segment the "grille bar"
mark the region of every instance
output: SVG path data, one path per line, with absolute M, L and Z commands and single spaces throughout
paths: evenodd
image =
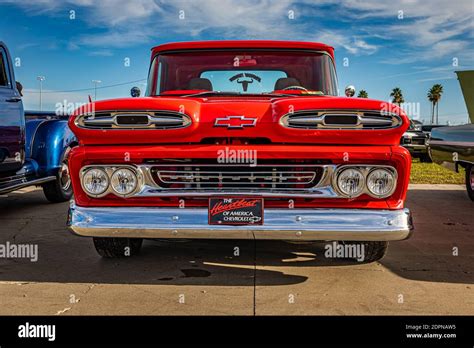
M 246 167 L 230 165 L 159 165 L 151 167 L 151 174 L 154 181 L 160 188 L 171 189 L 202 189 L 206 190 L 237 189 L 244 189 L 261 191 L 276 190 L 305 190 L 315 187 L 319 182 L 322 176 L 323 168 L 316 166 L 295 165 L 294 167 L 265 165 L 253 167 Z

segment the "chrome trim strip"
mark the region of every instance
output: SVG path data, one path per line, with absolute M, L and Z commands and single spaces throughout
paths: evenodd
M 322 187 L 317 189 L 301 191 L 285 191 L 281 190 L 263 191 L 258 191 L 250 189 L 241 188 L 237 188 L 234 190 L 211 191 L 197 190 L 194 189 L 190 190 L 178 189 L 180 190 L 162 190 L 145 185 L 142 191 L 135 195 L 135 197 L 211 197 L 234 196 L 247 196 L 267 198 L 313 198 L 311 199 L 320 198 L 342 198 L 330 187 Z
M 228 239 L 302 240 L 388 241 L 401 240 L 408 238 L 411 234 L 413 227 L 409 209 L 395 210 L 348 209 L 265 209 L 263 225 L 232 226 L 226 225 L 208 225 L 208 210 L 201 208 L 192 208 L 124 207 L 79 207 L 71 204 L 69 211 L 68 225 L 73 232 L 81 236 L 96 237 L 151 238 Z
M 46 177 L 29 181 L 28 181 L 11 186 L 3 188 L 0 189 L 0 194 L 8 193 L 25 187 L 39 185 L 48 182 L 56 180 L 56 176 L 50 176 Z
M 429 142 L 429 146 L 433 145 L 452 146 L 457 146 L 470 148 L 474 148 L 474 142 L 453 141 L 449 141 L 437 140 L 430 139 Z
M 380 119 L 375 117 L 369 116 L 360 116 L 359 114 L 359 124 L 363 125 L 377 125 L 384 126 L 387 128 L 395 128 L 399 126 L 398 124 L 394 125 L 393 118 L 392 120 L 384 119 Z M 385 129 L 383 128 L 376 128 L 379 129 Z

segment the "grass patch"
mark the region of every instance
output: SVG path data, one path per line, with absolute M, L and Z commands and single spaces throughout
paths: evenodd
M 417 159 L 413 159 L 412 167 L 411 170 L 410 183 L 415 184 L 465 184 L 465 172 L 463 168 L 461 168 L 459 173 L 454 172 L 434 163 L 422 163 Z

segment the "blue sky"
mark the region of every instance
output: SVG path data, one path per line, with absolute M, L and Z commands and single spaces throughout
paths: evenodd
M 342 92 L 345 85 L 354 84 L 357 90 L 365 89 L 371 98 L 388 100 L 391 89 L 398 86 L 402 89 L 409 109 L 424 121 L 429 121 L 431 107 L 425 96 L 428 90 L 435 82 L 444 85 L 444 93 L 439 107 L 440 123 L 465 123 L 467 119 L 466 107 L 454 71 L 474 69 L 474 0 L 406 0 L 402 1 L 362 0 L 335 1 L 331 0 L 203 0 L 199 1 L 183 0 L 166 1 L 140 0 L 131 1 L 53 0 L 22 1 L 0 0 L 0 40 L 6 42 L 14 59 L 20 64 L 14 68 L 18 79 L 25 87 L 25 108 L 38 110 L 39 102 L 37 75 L 45 75 L 43 109 L 54 110 L 56 103 L 65 101 L 69 103 L 84 102 L 94 93 L 92 80 L 101 80 L 97 93 L 99 99 L 129 96 L 129 89 L 136 84 L 144 90 L 152 46 L 165 42 L 219 39 L 269 39 L 315 41 L 323 42 L 335 47 L 339 86 Z

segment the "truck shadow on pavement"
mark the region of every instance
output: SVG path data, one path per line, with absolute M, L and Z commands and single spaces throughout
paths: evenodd
M 277 241 L 228 240 L 224 241 L 209 240 L 179 241 L 145 241 L 141 254 L 131 258 L 119 259 L 102 259 L 96 253 L 91 239 L 72 235 L 65 226 L 67 203 L 53 205 L 46 203 L 39 190 L 27 194 L 15 195 L 0 200 L 0 243 L 37 244 L 39 249 L 39 260 L 31 263 L 28 259 L 0 259 L 0 281 L 77 283 L 186 285 L 227 286 L 254 286 L 258 279 L 258 285 L 287 285 L 303 283 L 308 279 L 304 270 L 298 273 L 298 268 L 313 267 L 330 267 L 341 272 L 341 277 L 357 268 L 370 270 L 380 268 L 380 264 L 389 271 L 405 279 L 424 281 L 473 284 L 474 252 L 472 234 L 473 226 L 471 215 L 465 212 L 472 203 L 465 200 L 464 192 L 451 193 L 456 197 L 457 216 L 446 215 L 447 211 L 432 212 L 420 206 L 420 202 L 433 201 L 433 197 L 417 197 L 410 203 L 415 216 L 416 229 L 413 238 L 405 241 L 391 243 L 387 255 L 378 263 L 366 264 L 351 260 L 329 259 L 324 256 L 324 243 L 302 244 L 293 244 Z M 459 256 L 453 256 L 452 250 L 454 244 L 459 247 Z M 425 196 L 431 191 L 424 191 L 421 195 Z
M 59 238 L 36 238 L 28 240 L 15 238 L 16 243 L 37 243 L 39 247 L 39 258 L 36 263 L 25 259 L 9 259 L 0 261 L 0 281 L 29 282 L 85 283 L 118 284 L 204 285 L 209 286 L 254 286 L 255 280 L 259 278 L 259 285 L 289 285 L 305 282 L 307 277 L 273 269 L 261 269 L 260 266 L 283 267 L 306 267 L 351 265 L 355 262 L 344 260 L 327 260 L 318 258 L 314 253 L 301 246 L 296 246 L 282 242 L 277 246 L 272 242 L 265 242 L 271 250 L 262 257 L 255 254 L 255 242 L 238 240 L 216 241 L 162 241 L 146 240 L 140 254 L 134 257 L 118 259 L 104 259 L 96 254 L 91 240 L 73 236 L 63 229 L 58 229 L 51 232 Z M 274 247 L 279 248 L 275 254 Z
M 381 260 L 381 264 L 394 273 L 402 278 L 421 281 L 474 284 L 474 203 L 468 199 L 464 188 L 460 187 L 456 189 L 445 188 L 438 185 L 433 185 L 428 189 L 420 189 L 414 188 L 408 191 L 406 206 L 412 211 L 415 228 L 413 235 L 409 240 L 390 243 L 387 255 Z

